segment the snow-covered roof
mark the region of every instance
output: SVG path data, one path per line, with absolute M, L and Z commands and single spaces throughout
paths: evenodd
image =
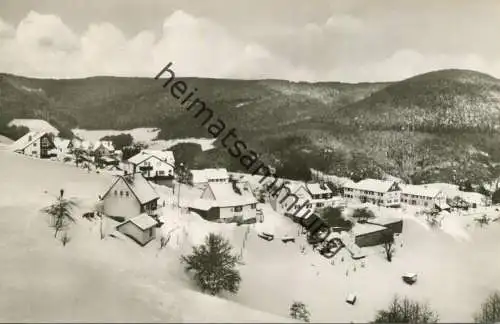
M 440 189 L 436 187 L 429 187 L 426 185 L 400 185 L 402 192 L 400 193 L 404 194 L 418 196 L 434 198 L 435 197 L 440 193 L 441 193 L 441 189 Z
M 29 132 L 23 136 L 13 143 L 10 146 L 13 151 L 23 150 L 24 149 L 39 139 L 43 136 L 47 134 L 45 131 L 39 131 L 35 132 Z
M 332 192 L 326 184 L 322 188 L 321 184 L 317 183 L 308 183 L 310 184 L 306 184 L 306 187 L 309 192 L 314 195 L 329 194 L 333 193 Z
M 92 149 L 94 150 L 98 149 L 101 145 L 107 150 L 113 152 L 115 149 L 113 144 L 112 141 L 102 140 L 100 141 L 96 141 L 93 145 Z
M 384 230 L 386 229 L 386 227 L 379 225 L 364 223 L 363 224 L 357 223 L 352 229 L 353 234 L 356 236 L 367 234 Z
M 392 217 L 378 217 L 370 222 L 375 223 L 379 225 L 387 225 L 395 223 L 402 221 L 402 218 Z
M 81 149 L 86 150 L 90 149 L 92 147 L 92 143 L 91 143 L 88 141 L 84 141 L 77 139 L 73 139 L 72 142 L 73 147 Z
M 250 186 L 246 183 L 236 183 L 236 186 L 240 189 L 241 194 L 236 193 L 233 188 L 233 184 L 229 183 L 209 183 L 206 190 L 211 190 L 215 198 L 215 205 L 219 207 L 239 206 L 257 203 L 257 201 L 251 190 Z
M 104 198 L 112 189 L 116 184 L 120 180 L 124 181 L 141 204 L 144 204 L 159 198 L 158 193 L 144 177 L 141 173 L 133 173 L 135 174 L 121 175 L 117 176 L 118 178 L 109 189 L 103 197 Z
M 212 200 L 197 198 L 199 199 L 194 200 L 189 202 L 189 207 L 200 210 L 207 211 L 214 207 L 214 201 Z
M 471 203 L 481 204 L 487 197 L 479 193 L 475 192 L 468 192 L 460 191 L 458 185 L 443 183 L 433 183 L 429 184 L 426 184 L 427 187 L 438 188 L 449 198 L 452 199 L 457 196 L 465 200 L 466 202 Z
M 353 183 L 355 182 L 343 184 L 345 188 L 349 188 L 366 191 L 371 191 L 383 193 L 384 192 L 388 192 L 391 187 L 395 182 L 391 181 L 382 180 L 374 179 L 365 179 L 355 183 Z
M 117 161 L 117 160 L 110 157 L 108 157 L 104 156 L 104 157 L 99 158 L 104 161 L 109 163 Z
M 123 170 L 119 167 L 115 165 L 110 165 L 104 168 L 107 170 L 110 171 L 121 171 Z
M 151 154 L 148 152 L 155 152 L 153 151 L 146 151 L 144 150 L 128 159 L 128 162 L 132 164 L 137 165 L 143 162 L 152 158 L 153 158 L 160 161 L 164 163 L 173 164 L 168 159 L 164 159 L 165 155 Z M 163 152 L 161 151 L 156 151 L 159 152 Z M 173 159 L 173 154 L 172 157 Z
M 173 164 L 175 163 L 174 155 L 172 151 L 150 150 L 143 150 L 142 153 L 143 153 L 155 156 L 159 159 L 168 163 Z
M 137 216 L 129 219 L 117 226 L 118 227 L 119 227 L 129 222 L 134 224 L 138 227 L 143 230 L 146 230 L 153 227 L 157 225 L 157 221 L 145 213 L 144 213 Z
M 61 138 L 59 137 L 54 137 L 53 141 L 55 146 L 58 148 L 65 149 L 67 148 L 70 143 L 70 140 Z
M 40 132 L 53 133 L 53 134 L 58 136 L 59 132 L 56 128 L 46 121 L 41 119 L 13 119 L 13 120 L 9 122 L 8 126 L 22 126 L 26 127 L 32 132 Z
M 228 179 L 229 177 L 227 170 L 224 168 L 215 169 L 213 168 L 209 168 L 211 169 L 191 170 L 192 178 L 192 182 L 195 183 L 205 183 L 213 179 Z

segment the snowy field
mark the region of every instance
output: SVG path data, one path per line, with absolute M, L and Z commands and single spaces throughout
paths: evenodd
M 141 142 L 148 143 L 154 140 L 159 134 L 160 130 L 156 128 L 137 128 L 129 130 L 94 130 L 76 129 L 72 129 L 72 132 L 77 136 L 85 140 L 93 142 L 98 141 L 103 137 L 107 136 L 111 136 L 123 134 L 129 134 L 133 137 L 135 142 Z
M 14 119 L 7 125 L 10 126 L 23 126 L 27 127 L 30 131 L 44 131 L 54 133 L 56 136 L 59 132 L 56 128 L 46 121 L 45 120 L 37 119 Z
M 0 146 L 3 146 L 12 144 L 13 142 L 12 140 L 2 135 L 0 135 Z
M 398 237 L 393 262 L 386 262 L 380 247 L 365 249 L 369 257 L 354 262 L 345 250 L 334 256 L 333 263 L 312 250 L 298 234 L 298 226 L 275 212 L 267 205 L 260 205 L 264 212 L 264 223 L 244 226 L 211 223 L 176 208 L 178 190 L 157 186 L 159 193 L 167 206 L 161 210 L 165 224 L 161 232 L 171 236 L 168 246 L 161 250 L 156 240 L 143 249 L 127 239 L 99 238 L 98 224 L 79 218 L 70 233 L 72 239 L 65 248 L 54 239 L 45 217 L 37 211 L 52 201 L 60 188 L 64 188 L 68 196 L 76 196 L 80 201 L 80 214 L 88 210 L 113 180 L 109 175 L 91 173 L 56 162 L 35 160 L 0 150 L 0 176 L 8 185 L 0 186 L 0 251 L 2 283 L 0 287 L 0 321 L 138 321 L 264 322 L 287 321 L 289 307 L 295 299 L 306 303 L 311 311 L 311 322 L 364 322 L 373 320 L 376 310 L 385 308 L 395 293 L 429 303 L 439 314 L 442 322 L 458 322 L 471 321 L 471 316 L 491 290 L 500 288 L 500 223 L 496 222 L 481 228 L 469 217 L 445 216 L 442 229 L 430 229 L 422 217 L 415 217 L 410 209 L 405 213 L 383 208 L 373 208 L 374 212 L 383 216 L 401 216 L 405 220 L 403 234 Z M 180 255 L 190 251 L 192 245 L 201 243 L 206 234 L 216 231 L 228 238 L 243 258 L 241 288 L 237 296 L 226 296 L 229 301 L 200 294 L 184 274 L 178 259 Z M 181 204 L 199 195 L 200 191 L 183 186 L 180 191 Z M 408 271 L 418 273 L 418 282 L 412 286 L 404 284 L 400 276 Z M 273 241 L 265 241 L 256 235 L 261 231 L 273 233 L 276 237 Z M 346 304 L 345 297 L 356 292 L 358 300 L 354 306 Z M 279 238 L 297 236 L 296 243 L 283 243 Z
M 282 322 L 286 319 L 221 299 L 204 295 L 192 290 L 179 264 L 178 255 L 168 247 L 160 252 L 155 241 L 145 249 L 128 240 L 108 238 L 100 241 L 98 224 L 78 217 L 84 212 L 89 211 L 98 195 L 103 193 L 112 181 L 111 176 L 86 172 L 73 166 L 27 158 L 10 152 L 0 151 L 0 232 L 0 276 L 0 322 L 157 322 L 255 322 L 259 321 Z M 68 196 L 77 198 L 80 204 L 77 214 L 77 222 L 70 230 L 71 240 L 65 248 L 53 236 L 53 231 L 48 227 L 47 218 L 38 211 L 51 202 L 63 187 Z
M 170 233 L 173 247 L 182 253 L 187 252 L 193 244 L 198 244 L 209 231 L 221 233 L 231 240 L 237 251 L 243 255 L 245 264 L 241 269 L 243 279 L 240 291 L 236 296 L 228 298 L 251 307 L 287 317 L 288 308 L 294 300 L 304 301 L 310 308 L 313 322 L 365 322 L 373 320 L 376 310 L 386 307 L 395 294 L 404 295 L 423 302 L 428 301 L 439 314 L 442 322 L 472 321 L 472 315 L 490 292 L 500 288 L 500 243 L 500 223 L 496 222 L 483 228 L 478 227 L 472 217 L 460 217 L 449 215 L 444 217 L 441 229 L 431 229 L 423 217 L 414 216 L 415 210 L 408 210 L 404 213 L 394 209 L 371 207 L 376 215 L 387 217 L 400 217 L 404 219 L 404 231 L 396 240 L 396 251 L 392 263 L 386 261 L 381 247 L 363 248 L 368 257 L 361 261 L 353 261 L 344 249 L 332 259 L 334 264 L 309 248 L 302 237 L 298 237 L 296 243 L 283 244 L 279 238 L 298 235 L 297 225 L 275 212 L 267 205 L 259 205 L 264 210 L 265 222 L 247 227 L 228 224 L 215 224 L 206 222 L 194 214 L 183 214 L 177 208 L 165 207 L 165 233 Z M 400 279 L 405 272 L 416 272 L 420 278 L 416 285 L 408 286 Z M 261 239 L 256 235 L 260 230 L 276 235 L 276 239 L 270 242 Z M 351 293 L 357 294 L 358 302 L 353 306 L 346 303 L 345 298 Z M 161 192 L 162 198 L 173 194 L 169 189 Z M 301 254 L 300 248 L 306 246 L 306 254 Z M 181 194 L 189 190 L 182 188 Z M 166 201 L 177 201 L 171 197 Z M 371 206 L 367 204 L 353 207 Z
M 149 148 L 155 150 L 166 150 L 180 143 L 189 143 L 200 144 L 202 151 L 206 151 L 214 148 L 214 145 L 215 139 L 203 138 L 184 138 L 182 139 L 159 140 L 153 141 L 149 143 Z
M 160 130 L 156 128 L 135 128 L 137 129 L 125 130 L 96 130 L 72 129 L 72 132 L 77 136 L 85 140 L 93 142 L 101 139 L 102 137 L 123 134 L 129 134 L 133 137 L 135 142 L 145 143 L 149 145 L 149 149 L 158 150 L 166 150 L 180 143 L 190 143 L 199 144 L 202 150 L 206 151 L 214 148 L 213 144 L 216 139 L 204 138 L 188 138 L 164 140 L 156 140 Z

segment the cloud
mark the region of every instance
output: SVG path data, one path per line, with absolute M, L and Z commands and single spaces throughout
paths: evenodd
M 384 38 L 384 29 L 375 29 L 368 22 L 352 15 L 340 13 L 331 16 L 319 24 L 312 22 L 285 33 L 273 34 L 273 29 L 268 29 L 266 41 L 256 38 L 250 41 L 236 36 L 228 29 L 212 20 L 195 16 L 179 10 L 166 17 L 159 33 L 145 30 L 132 37 L 126 36 L 122 30 L 107 22 L 90 24 L 86 30 L 78 34 L 69 28 L 58 16 L 42 14 L 32 11 L 14 27 L 8 24 L 0 18 L 0 71 L 28 76 L 66 78 L 86 77 L 96 75 L 135 76 L 153 77 L 169 61 L 178 75 L 223 78 L 238 78 L 253 79 L 270 78 L 311 81 L 385 81 L 400 80 L 417 74 L 445 68 L 462 68 L 479 70 L 500 77 L 500 59 L 486 58 L 476 53 L 449 53 L 425 50 L 421 47 L 395 48 L 391 41 Z
M 143 31 L 131 38 L 127 38 L 121 30 L 109 23 L 92 24 L 81 35 L 77 35 L 66 26 L 59 17 L 52 15 L 44 15 L 31 11 L 19 24 L 15 30 L 0 20 L 0 32 L 11 31 L 7 39 L 0 44 L 0 70 L 7 72 L 38 77 L 85 77 L 95 75 L 140 76 L 154 76 L 166 63 L 173 61 L 177 74 L 185 76 L 248 78 L 285 78 L 293 80 L 312 78 L 314 76 L 305 70 L 292 65 L 284 58 L 277 57 L 267 49 L 257 43 L 240 41 L 221 26 L 207 19 L 196 17 L 182 11 L 176 11 L 165 19 L 161 35 L 157 36 L 151 31 Z
M 366 81 L 395 81 L 405 79 L 412 76 L 432 71 L 443 69 L 452 69 L 456 68 L 483 71 L 488 71 L 493 75 L 500 75 L 500 61 L 489 65 L 482 57 L 474 53 L 463 55 L 431 54 L 425 55 L 413 49 L 403 49 L 395 52 L 384 60 L 371 62 L 356 66 L 352 65 L 339 68 L 333 68 L 326 77 L 332 79 L 340 79 L 351 82 Z
M 364 31 L 364 26 L 363 21 L 350 15 L 343 14 L 341 15 L 336 15 L 332 16 L 326 21 L 325 26 L 327 29 L 339 32 L 348 33 L 358 33 Z

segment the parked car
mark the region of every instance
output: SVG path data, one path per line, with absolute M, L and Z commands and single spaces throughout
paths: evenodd
M 282 240 L 283 243 L 287 243 L 290 242 L 294 243 L 295 242 L 295 238 L 291 237 L 283 237 Z
M 263 239 L 268 241 L 272 241 L 274 239 L 274 235 L 268 233 L 262 232 L 263 233 L 259 233 L 258 236 Z

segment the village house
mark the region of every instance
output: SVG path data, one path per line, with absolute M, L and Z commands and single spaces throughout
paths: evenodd
M 92 145 L 89 141 L 85 141 L 77 138 L 73 138 L 70 142 L 68 146 L 68 150 L 69 148 L 70 152 L 74 152 L 75 150 L 79 150 L 83 151 L 87 153 L 90 153 L 92 148 Z
M 53 153 L 61 160 L 69 154 L 69 150 L 70 140 L 61 138 L 59 137 L 54 137 L 53 141 L 55 148 L 53 149 Z
M 433 187 L 429 187 L 425 185 L 401 185 L 401 203 L 406 204 L 411 206 L 430 207 L 437 207 L 441 209 L 447 209 L 446 201 L 446 197 L 442 191 L 438 188 Z
M 141 172 L 144 177 L 149 180 L 161 184 L 168 184 L 174 178 L 174 164 L 171 164 L 173 158 L 173 154 L 170 154 L 159 151 L 156 152 L 152 151 L 142 151 L 127 160 L 132 173 Z
M 113 154 L 115 150 L 114 146 L 112 142 L 113 141 L 98 141 L 93 144 L 91 154 L 97 157 L 109 156 Z
M 339 205 L 342 197 L 336 197 L 329 187 L 322 183 L 309 183 L 305 184 L 296 182 L 283 182 L 280 186 L 276 186 L 276 189 L 270 191 L 270 203 L 274 210 L 281 213 L 288 214 L 293 214 L 305 203 L 304 207 L 313 211 L 327 207 L 333 207 Z
M 446 201 L 462 201 L 469 208 L 475 208 L 489 206 L 492 204 L 490 197 L 481 194 L 476 192 L 468 192 L 460 191 L 458 185 L 451 184 L 445 183 L 431 183 L 424 185 L 429 188 L 433 188 L 441 190 L 446 198 Z
M 257 201 L 248 183 L 244 182 L 223 183 L 209 182 L 203 192 L 200 198 L 189 203 L 189 210 L 197 213 L 205 219 L 210 220 L 228 222 L 250 222 L 256 220 L 258 215 L 257 206 Z
M 148 243 L 156 238 L 156 229 L 158 225 L 157 221 L 146 213 L 143 213 L 137 216 L 126 220 L 120 224 L 116 228 L 117 230 L 130 238 L 140 245 L 144 247 Z
M 48 133 L 43 131 L 37 132 L 29 132 L 13 143 L 12 142 L 11 147 L 14 152 L 37 158 L 46 159 L 54 156 L 52 152 L 55 148 L 53 140 L 53 136 Z
M 103 213 L 108 216 L 117 220 L 124 220 L 129 219 L 143 213 L 153 214 L 157 207 L 159 198 L 158 194 L 148 181 L 139 173 L 134 173 L 121 176 L 118 176 L 106 193 L 101 197 L 103 208 Z
M 191 170 L 192 180 L 193 186 L 199 187 L 203 187 L 209 183 L 227 183 L 229 180 L 229 174 L 225 168 L 219 168 L 217 169 L 211 168 L 207 169 L 197 170 Z
M 116 158 L 108 156 L 96 156 L 95 159 L 95 163 L 104 167 L 111 166 L 119 166 L 119 162 Z
M 365 179 L 356 183 L 354 182 L 346 182 L 343 187 L 343 195 L 347 200 L 356 201 L 363 203 L 370 203 L 386 207 L 396 207 L 400 205 L 401 189 L 397 182 L 391 181 L 372 179 Z

